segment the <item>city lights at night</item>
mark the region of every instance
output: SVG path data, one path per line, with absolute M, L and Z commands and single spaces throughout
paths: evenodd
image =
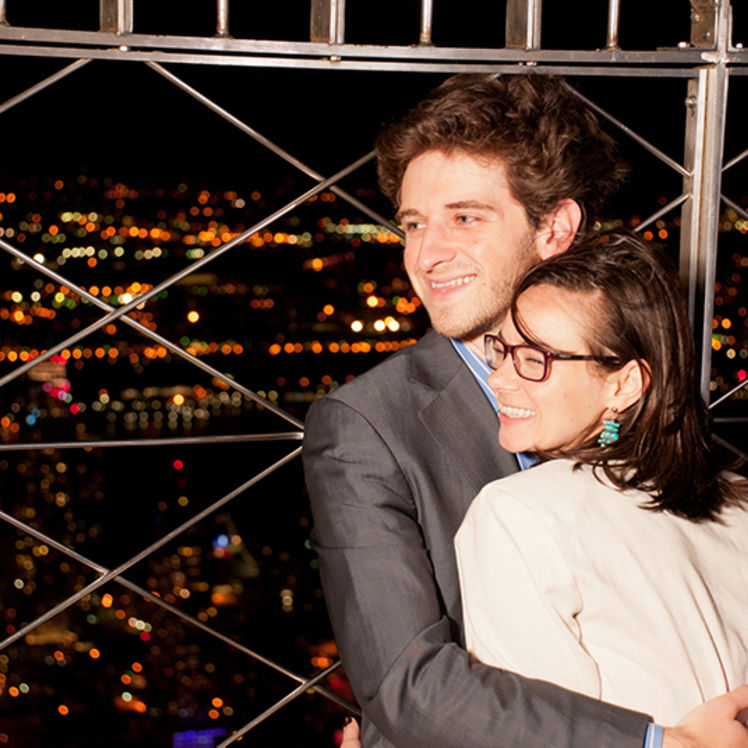
M 480 0 L 447 1 L 427 40 L 417 7 L 387 0 L 373 13 L 347 8 L 345 43 L 318 37 L 308 2 L 296 19 L 286 6 L 231 4 L 231 29 L 222 29 L 215 5 L 188 0 L 175 12 L 135 2 L 134 41 L 104 11 L 130 2 L 85 1 L 76 12 L 43 2 L 37 29 L 36 4 L 0 0 L 0 116 L 5 142 L 0 181 L 0 386 L 0 534 L 0 746 L 214 748 L 252 724 L 236 745 L 339 746 L 342 720 L 357 704 L 338 655 L 310 537 L 313 523 L 300 458 L 304 419 L 311 404 L 418 341 L 429 329 L 429 318 L 404 269 L 402 232 L 378 184 L 371 148 L 378 133 L 457 69 L 492 73 L 560 70 L 575 89 L 611 115 L 600 122 L 632 172 L 594 231 L 633 230 L 681 269 L 683 292 L 693 304 L 714 294 L 703 328 L 712 327 L 708 386 L 718 438 L 745 453 L 748 381 L 748 159 L 737 158 L 722 175 L 715 273 L 705 287 L 688 287 L 683 257 L 696 183 L 684 144 L 694 127 L 689 86 L 706 64 L 692 42 L 688 2 L 669 0 L 648 21 L 624 8 L 620 40 L 606 39 L 607 4 L 573 0 L 561 19 L 550 2 L 543 10 L 542 49 L 510 39 L 509 2 L 489 7 Z M 746 150 L 743 122 L 748 76 L 731 78 L 723 161 Z M 748 29 L 748 13 L 734 4 L 736 29 Z M 737 69 L 747 60 L 736 46 L 730 62 Z

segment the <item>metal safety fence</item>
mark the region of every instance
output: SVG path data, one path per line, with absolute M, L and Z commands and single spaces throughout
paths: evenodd
M 132 268 L 116 261 L 129 240 L 138 241 L 142 257 L 166 254 L 164 236 L 178 231 L 164 221 L 147 230 L 115 212 L 108 224 L 102 215 L 71 208 L 60 212 L 52 230 L 20 188 L 0 193 L 0 212 L 10 216 L 26 199 L 31 207 L 14 227 L 4 219 L 0 247 L 8 259 L 1 321 L 8 331 L 70 309 L 70 329 L 51 327 L 42 336 L 14 331 L 4 335 L 0 392 L 10 393 L 3 407 L 1 455 L 4 470 L 23 474 L 27 493 L 36 499 L 15 500 L 8 490 L 22 484 L 7 480 L 0 517 L 15 533 L 9 542 L 19 567 L 1 586 L 0 700 L 20 699 L 35 687 L 15 674 L 12 661 L 40 643 L 40 631 L 48 633 L 49 666 L 77 666 L 69 650 L 97 659 L 99 649 L 46 627 L 78 608 L 100 623 L 113 610 L 142 642 L 151 642 L 149 623 L 118 606 L 110 591 L 115 587 L 201 633 L 232 654 L 240 654 L 283 677 L 268 692 L 246 702 L 247 684 L 236 690 L 241 693 L 228 713 L 224 696 L 213 703 L 213 712 L 175 705 L 170 714 L 193 726 L 208 723 L 224 727 L 213 734 L 223 747 L 257 729 L 267 718 L 312 693 L 341 711 L 357 711 L 344 687 L 331 687 L 331 676 L 339 667 L 332 648 L 313 650 L 311 673 L 284 664 L 283 637 L 298 635 L 281 630 L 281 642 L 251 642 L 240 631 L 222 628 L 214 604 L 190 609 L 185 602 L 205 582 L 196 578 L 192 587 L 183 577 L 196 552 L 187 540 L 197 527 L 238 506 L 269 478 L 298 464 L 304 404 L 338 384 L 343 374 L 282 395 L 293 354 L 362 352 L 358 370 L 410 341 L 418 330 L 417 303 L 395 266 L 400 235 L 370 189 L 361 189 L 353 180 L 371 183 L 372 153 L 364 147 L 347 165 L 323 174 L 299 154 L 315 147 L 285 148 L 256 126 L 252 111 L 237 115 L 224 94 L 193 84 L 194 70 L 202 66 L 236 81 L 253 71 L 284 71 L 274 88 L 298 81 L 301 88 L 313 80 L 319 102 L 343 75 L 346 86 L 358 87 L 343 94 L 355 102 L 368 89 L 388 92 L 395 78 L 404 91 L 367 100 L 378 122 L 400 111 L 448 74 L 464 71 L 521 75 L 529 70 L 562 74 L 626 147 L 641 152 L 644 172 L 667 175 L 649 208 L 643 191 L 640 215 L 628 223 L 649 239 L 672 244 L 679 236 L 677 254 L 701 358 L 702 394 L 711 402 L 719 438 L 739 455 L 745 452 L 748 320 L 740 269 L 747 267 L 748 199 L 739 193 L 748 149 L 743 134 L 729 129 L 733 110 L 741 111 L 748 56 L 737 41 L 748 20 L 726 1 L 672 2 L 658 17 L 664 42 L 654 39 L 651 50 L 626 48 L 626 38 L 640 39 L 631 28 L 646 21 L 640 8 L 633 24 L 626 11 L 636 4 L 610 0 L 590 46 L 596 49 L 554 49 L 553 29 L 570 26 L 568 14 L 543 6 L 540 0 L 509 0 L 499 8 L 502 21 L 487 46 L 468 28 L 455 37 L 455 43 L 440 44 L 440 34 L 450 39 L 430 0 L 411 11 L 383 43 L 367 42 L 363 11 L 342 0 L 313 0 L 302 15 L 305 22 L 293 28 L 299 39 L 250 38 L 255 27 L 279 29 L 279 19 L 230 16 L 228 0 L 218 0 L 214 17 L 196 2 L 211 27 L 184 30 L 174 15 L 146 16 L 149 11 L 135 0 L 101 0 L 86 7 L 85 28 L 68 28 L 72 18 L 53 15 L 44 27 L 42 7 L 0 0 L 0 63 L 6 87 L 14 85 L 24 64 L 41 62 L 53 66 L 0 103 L 0 115 L 6 119 L 48 93 L 92 70 L 117 62 L 167 83 L 192 117 L 189 101 L 205 113 L 205 122 L 225 123 L 295 174 L 274 197 L 244 199 L 225 193 L 226 212 L 254 201 L 252 219 L 223 230 L 207 221 L 201 230 L 190 231 L 182 217 L 182 249 L 177 270 L 149 270 L 153 283 L 119 282 Z M 315 312 L 316 338 L 293 342 L 299 315 L 287 313 L 289 336 L 281 332 L 260 344 L 268 332 L 256 323 L 248 335 L 256 341 L 243 344 L 230 340 L 215 348 L 188 334 L 180 337 L 159 332 L 160 327 L 179 335 L 183 324 L 155 323 L 158 310 L 183 302 L 196 322 L 202 313 L 194 298 L 216 292 L 216 277 L 229 272 L 228 258 L 242 257 L 251 249 L 284 253 L 277 272 L 296 258 L 312 274 L 355 261 L 369 242 L 390 262 L 387 294 L 366 265 L 356 290 L 349 295 L 350 309 Z M 159 522 L 169 528 L 105 564 L 99 556 L 84 551 L 96 536 L 70 528 L 77 524 L 69 490 L 29 489 L 69 470 L 64 455 L 76 450 L 105 464 L 104 452 L 118 455 L 108 466 L 113 474 L 150 470 L 151 450 L 200 448 L 202 466 L 224 490 L 216 491 L 206 475 L 201 490 L 210 500 L 187 517 L 189 499 L 181 494 L 176 502 L 181 514 L 159 510 Z M 85 409 L 71 400 L 67 370 L 119 358 L 134 382 L 143 378 L 145 359 L 183 364 L 174 378 L 189 378 L 193 366 L 201 384 L 185 392 L 162 386 L 130 407 L 114 394 L 116 386 L 100 387 L 89 417 L 102 413 L 114 424 L 119 416 L 106 406 L 118 401 L 133 424 L 151 422 L 141 416 L 154 402 L 168 401 L 159 412 L 183 426 L 213 409 L 218 415 L 234 407 L 232 424 L 253 418 L 268 428 L 254 433 L 181 433 L 155 437 L 151 427 L 121 437 L 115 429 L 78 428 L 70 438 L 45 438 L 53 429 L 39 430 L 42 411 L 47 415 L 54 409 L 27 395 L 36 381 L 85 423 Z M 124 714 L 147 714 L 159 734 L 159 709 L 151 710 L 136 690 L 143 664 L 127 667 L 119 680 L 129 687 L 115 702 Z M 682 138 L 681 157 L 668 154 L 673 137 L 665 145 L 641 131 L 638 123 L 660 118 L 667 103 Z M 49 584 L 65 594 L 35 598 L 44 556 L 53 555 L 66 576 L 72 562 L 87 573 Z M 247 566 L 258 565 L 240 535 L 230 530 L 214 546 L 213 556 L 244 555 Z M 250 369 L 225 365 L 214 357 L 228 346 L 227 356 L 255 347 Z M 63 138 L 81 117 L 93 115 L 95 106 L 83 96 L 82 112 L 75 121 L 61 115 L 52 129 Z M 195 197 L 192 216 L 217 215 L 217 203 L 207 189 Z M 285 614 L 292 610 L 296 573 L 277 581 Z M 94 342 L 126 327 L 145 343 L 117 345 Z M 663 103 L 648 108 L 636 85 L 664 86 Z M 107 199 L 124 204 L 134 192 L 122 183 L 107 185 Z M 356 306 L 392 309 L 390 316 L 367 321 Z M 215 451 L 243 448 L 226 468 Z M 257 309 L 273 307 L 266 291 L 253 291 Z M 81 237 L 80 246 L 56 248 L 57 236 Z M 304 503 L 298 471 L 289 478 L 297 482 L 291 506 Z M 66 511 L 58 525 L 37 502 Z M 3 148 L 13 150 L 14 135 L 11 127 L 2 127 Z M 210 601 L 242 594 L 214 586 Z M 266 463 L 258 469 L 243 450 L 257 449 Z M 330 218 L 333 205 L 360 218 Z M 12 721 L 0 717 L 0 735 L 12 735 Z M 143 563 L 152 569 L 138 582 L 132 574 Z M 317 248 L 322 240 L 338 241 L 326 255 Z M 263 368 L 261 379 L 272 386 L 256 386 L 256 365 Z M 215 319 L 229 329 L 236 321 L 231 315 Z M 726 374 L 717 373 L 713 356 L 720 356 Z M 183 460 L 168 458 L 174 471 L 183 470 Z M 283 304 L 283 280 L 279 278 L 277 307 Z M 72 258 L 80 257 L 84 271 L 72 270 Z M 220 139 L 206 141 L 214 151 L 222 151 Z M 70 711 L 61 698 L 56 718 Z M 171 581 L 163 587 L 155 563 Z M 343 326 L 356 340 L 339 340 Z M 670 41 L 672 34 L 685 30 L 688 38 Z M 261 744 L 272 744 L 272 733 L 262 733 Z M 61 194 L 69 189 L 58 185 L 46 191 Z M 727 142 L 737 155 L 724 159 Z M 177 548 L 168 564 L 160 555 Z M 275 517 L 280 532 L 288 516 Z M 220 286 L 231 297 L 235 283 Z M 261 497 L 270 504 L 278 498 L 269 493 Z M 29 189 L 41 197 L 42 183 Z M 23 594 L 36 604 L 24 607 Z M 264 632 L 277 640 L 278 630 Z

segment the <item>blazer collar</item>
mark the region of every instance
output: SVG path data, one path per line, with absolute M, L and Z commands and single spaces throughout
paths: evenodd
M 479 486 L 504 474 L 515 472 L 518 468 L 516 457 L 502 449 L 498 444 L 498 420 L 497 415 L 470 371 L 461 358 L 450 341 L 437 333 L 431 332 L 418 345 L 418 354 L 412 357 L 411 375 L 413 380 L 430 389 L 431 393 L 419 411 L 419 418 L 425 427 L 444 450 L 454 450 L 456 445 L 460 445 L 460 449 L 471 453 L 471 459 L 465 463 L 465 470 L 478 470 Z

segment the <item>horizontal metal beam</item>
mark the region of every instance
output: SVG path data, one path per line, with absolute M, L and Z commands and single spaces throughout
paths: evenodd
M 327 69 L 390 72 L 437 73 L 449 74 L 464 72 L 511 74 L 532 72 L 554 74 L 565 76 L 589 76 L 639 78 L 695 78 L 698 74 L 698 67 L 668 67 L 603 65 L 590 65 L 579 59 L 578 64 L 551 63 L 530 65 L 522 61 L 509 62 L 480 60 L 468 63 L 455 61 L 450 62 L 407 60 L 339 59 L 331 55 L 322 58 L 302 59 L 295 57 L 269 57 L 179 53 L 175 52 L 156 52 L 114 49 L 94 49 L 8 45 L 0 44 L 0 55 L 57 58 L 66 58 L 184 64 L 193 64 L 263 68 L 323 70 Z
M 117 47 L 125 42 L 128 49 L 170 50 L 221 53 L 230 54 L 325 57 L 330 56 L 359 59 L 452 60 L 539 63 L 588 63 L 618 65 L 692 65 L 710 63 L 714 55 L 711 51 L 687 47 L 646 51 L 612 49 L 590 50 L 529 50 L 502 48 L 468 48 L 462 47 L 365 45 L 242 39 L 213 37 L 169 36 L 138 34 L 119 35 L 112 33 L 58 29 L 54 30 L 26 27 L 2 26 L 0 30 L 0 41 L 29 43 L 47 45 L 71 45 L 82 48 L 89 47 L 118 52 Z M 728 55 L 728 62 L 736 64 L 748 64 L 748 50 L 738 50 Z
M 25 443 L 20 442 L 0 444 L 0 452 L 9 451 L 22 451 L 52 449 L 87 449 L 136 447 L 200 445 L 253 442 L 289 441 L 297 441 L 303 439 L 303 431 L 286 432 L 209 436 L 201 437 L 180 437 L 156 439 L 105 440 L 85 441 L 51 442 Z

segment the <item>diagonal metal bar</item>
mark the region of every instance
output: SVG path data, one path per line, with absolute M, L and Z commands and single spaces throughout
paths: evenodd
M 301 429 L 301 423 L 284 411 L 237 382 L 230 376 L 212 367 L 176 344 L 129 316 L 123 316 L 122 321 L 207 373 L 247 396 L 270 411 Z M 0 247 L 17 258 L 35 268 L 40 272 L 74 291 L 84 299 L 99 307 L 110 314 L 84 330 L 83 335 L 77 334 L 72 337 L 78 340 L 99 328 L 110 318 L 117 319 L 124 308 L 118 310 L 58 273 L 35 261 L 0 238 Z M 69 339 L 46 351 L 37 357 L 18 367 L 0 379 L 0 387 L 11 381 L 43 361 L 72 344 Z M 143 297 L 147 295 L 142 293 L 127 306 L 132 307 L 144 302 Z M 163 282 L 171 286 L 171 279 Z M 234 242 L 241 238 L 236 236 Z M 218 249 L 223 250 L 226 244 Z M 148 292 L 149 297 L 154 294 Z
M 25 443 L 14 443 L 0 444 L 0 451 L 22 451 L 46 449 L 57 449 L 131 447 L 208 444 L 301 440 L 303 436 L 303 431 L 287 432 L 228 435 L 197 437 L 180 437 L 156 439 L 114 440 L 90 441 Z
M 650 216 L 635 227 L 634 231 L 639 232 L 656 221 L 661 217 L 684 203 L 690 196 L 688 193 L 683 193 L 677 198 L 673 200 L 655 213 Z
M 690 174 L 686 168 L 659 149 L 622 122 L 591 100 L 586 97 L 567 82 L 565 82 L 566 87 L 589 107 L 612 123 L 632 139 L 659 159 L 683 176 L 689 176 Z
M 162 608 L 229 646 L 264 664 L 274 670 L 299 683 L 305 684 L 309 683 L 306 679 L 272 660 L 269 659 L 240 643 L 212 628 L 198 619 L 182 611 L 151 592 L 124 578 L 119 577 L 114 580 Z M 357 707 L 323 686 L 310 686 L 321 695 L 346 709 L 359 713 Z
M 78 59 L 54 74 L 27 89 L 23 92 L 7 100 L 2 104 L 0 104 L 0 114 L 50 86 L 89 63 L 90 59 Z
M 293 672 L 212 628 L 203 622 L 164 600 L 150 591 L 120 576 L 111 580 L 118 583 L 221 641 L 226 644 L 299 683 L 306 683 L 306 678 Z M 0 509 L 0 518 L 20 531 L 35 538 L 81 564 L 89 567 L 101 574 L 106 574 L 111 570 L 70 548 L 43 532 L 21 521 Z M 320 694 L 347 709 L 357 711 L 355 706 L 323 687 L 314 687 Z
M 739 205 L 727 197 L 723 194 L 721 194 L 720 197 L 723 202 L 729 207 L 731 208 L 743 218 L 748 220 L 748 211 L 747 211 Z
M 722 438 L 715 434 L 713 434 L 712 437 L 716 442 L 728 449 L 737 455 L 740 459 L 748 459 L 748 455 L 740 449 L 726 440 Z
M 225 120 L 309 177 L 317 181 L 324 180 L 323 176 L 232 114 L 211 99 L 194 88 L 170 71 L 155 62 L 147 62 L 146 65 Z M 330 190 L 384 226 L 390 226 L 389 220 L 363 203 L 340 187 L 334 186 Z M 403 236 L 399 229 L 392 232 Z
M 748 156 L 748 148 L 741 153 L 733 158 L 725 164 L 722 168 L 723 173 L 744 159 Z
M 359 167 L 373 157 L 374 153 L 370 152 L 324 181 L 311 188 L 244 232 L 137 297 L 132 301 L 116 310 L 87 292 L 83 292 L 83 296 L 97 305 L 113 309 L 107 315 L 31 360 L 18 367 L 0 379 L 0 387 L 21 375 L 36 365 L 91 334 L 105 325 L 114 321 L 134 310 L 146 301 L 244 241 L 256 232 L 273 222 L 328 186 Z M 263 405 L 264 407 L 300 428 L 301 422 L 261 398 L 249 390 L 240 388 L 234 380 L 219 372 L 156 333 L 149 330 L 148 336 L 160 342 L 174 352 L 190 361 L 201 369 L 218 374 L 221 379 Z M 41 265 L 4 241 L 0 239 L 0 247 L 9 252 L 31 266 L 35 266 L 50 277 L 60 278 L 65 285 L 72 288 L 71 284 L 61 276 Z M 126 323 L 131 324 L 130 317 L 123 317 Z
M 709 410 L 714 408 L 729 398 L 740 390 L 748 386 L 748 379 L 745 379 L 726 393 L 713 402 L 709 404 Z
M 79 600 L 113 579 L 120 576 L 127 570 L 181 534 L 264 478 L 290 461 L 300 454 L 301 446 L 294 450 L 242 484 L 194 516 L 117 567 L 107 572 L 37 618 L 0 642 L 0 651 L 69 607 Z
M 326 669 L 296 688 L 251 721 L 246 725 L 235 732 L 226 740 L 220 743 L 216 748 L 223 748 L 231 744 L 286 705 L 304 693 L 318 682 L 336 670 L 342 663 L 338 660 Z

